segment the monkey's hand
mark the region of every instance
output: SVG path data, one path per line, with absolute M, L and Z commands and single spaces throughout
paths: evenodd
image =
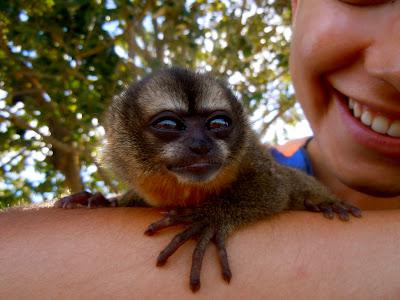
M 79 205 L 86 206 L 90 208 L 101 206 L 117 206 L 117 202 L 114 198 L 108 199 L 100 193 L 96 193 L 92 194 L 92 193 L 86 191 L 82 191 L 62 198 L 55 202 L 54 207 L 63 208 L 73 208 Z
M 157 266 L 161 266 L 165 264 L 170 256 L 174 254 L 179 247 L 192 238 L 197 238 L 197 243 L 193 252 L 190 279 L 190 287 L 194 293 L 200 288 L 200 275 L 203 257 L 208 244 L 212 242 L 216 245 L 222 270 L 222 276 L 225 281 L 229 283 L 232 276 L 231 271 L 229 266 L 225 242 L 230 232 L 241 226 L 272 215 L 280 211 L 280 208 L 275 211 L 270 207 L 261 205 L 259 206 L 253 202 L 250 206 L 240 201 L 228 205 L 213 203 L 208 203 L 199 207 L 179 209 L 169 211 L 164 218 L 154 223 L 150 224 L 145 232 L 148 235 L 152 235 L 165 228 L 177 225 L 186 225 L 185 229 L 174 237 L 170 243 L 161 251 L 157 259 Z M 327 218 L 333 218 L 335 213 L 344 221 L 348 220 L 350 214 L 356 217 L 361 217 L 361 210 L 347 203 L 334 200 L 321 201 L 316 204 L 307 199 L 303 204 L 306 209 L 311 211 L 320 212 Z
M 314 212 L 322 213 L 324 217 L 331 219 L 334 218 L 335 214 L 343 221 L 348 221 L 351 215 L 355 217 L 361 217 L 362 214 L 360 209 L 353 205 L 343 200 L 332 194 L 329 190 L 313 177 L 306 175 L 300 171 L 288 168 L 282 170 L 286 172 L 286 176 L 290 178 L 292 190 L 290 191 L 289 196 L 290 201 L 287 209 L 299 210 L 304 209 Z
M 164 218 L 148 226 L 144 234 L 152 235 L 160 230 L 171 226 L 183 224 L 187 225 L 186 229 L 175 236 L 169 244 L 162 250 L 157 259 L 157 266 L 161 266 L 165 264 L 167 260 L 180 246 L 193 237 L 197 237 L 197 243 L 193 253 L 190 277 L 190 288 L 195 293 L 200 287 L 200 275 L 204 253 L 209 243 L 212 242 L 216 245 L 222 270 L 222 276 L 225 281 L 229 283 L 232 276 L 228 261 L 227 253 L 225 245 L 225 241 L 228 234 L 229 222 L 224 222 L 225 216 L 215 205 L 209 207 L 198 207 L 192 209 L 188 208 L 169 211 Z
M 324 217 L 332 219 L 336 213 L 341 220 L 346 221 L 350 220 L 350 214 L 356 217 L 361 217 L 362 214 L 360 209 L 344 201 L 325 201 L 315 204 L 307 198 L 304 202 L 304 206 L 306 210 L 314 212 L 319 212 L 323 213 Z

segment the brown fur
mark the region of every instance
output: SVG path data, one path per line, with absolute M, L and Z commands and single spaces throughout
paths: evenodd
M 228 203 L 233 209 L 237 203 L 242 208 L 230 214 L 237 216 L 232 219 L 232 223 L 244 224 L 286 209 L 304 209 L 304 200 L 310 200 L 317 204 L 327 201 L 333 203 L 339 201 L 313 178 L 299 171 L 284 167 L 275 162 L 266 146 L 260 143 L 257 135 L 251 130 L 243 107 L 224 83 L 206 74 L 200 74 L 181 69 L 172 68 L 155 73 L 136 84 L 129 86 L 125 92 L 115 98 L 108 111 L 106 128 L 107 140 L 104 155 L 105 161 L 117 175 L 123 179 L 144 201 L 153 206 L 200 206 L 204 203 Z M 152 119 L 165 110 L 171 111 L 189 120 L 196 120 L 217 110 L 225 111 L 232 118 L 232 130 L 227 137 L 221 138 L 211 134 L 202 140 L 211 140 L 215 152 L 210 158 L 219 161 L 222 166 L 216 175 L 206 180 L 182 181 L 179 176 L 168 170 L 168 164 L 178 165 L 192 156 L 196 159 L 202 159 L 188 150 L 188 140 L 191 134 L 181 133 L 187 137 L 164 141 L 150 130 Z M 206 129 L 204 135 L 209 134 Z
M 163 228 L 183 223 L 187 225 L 186 229 L 174 238 L 158 257 L 157 265 L 162 265 L 177 248 L 192 236 L 197 236 L 199 240 L 193 254 L 190 284 L 193 291 L 200 289 L 200 273 L 205 247 L 211 240 L 217 245 L 224 279 L 229 282 L 231 276 L 224 243 L 227 236 L 239 227 L 268 217 L 285 209 L 309 209 L 315 211 L 322 211 L 330 217 L 333 207 L 343 220 L 348 218 L 347 210 L 352 209 L 341 203 L 313 178 L 299 171 L 282 166 L 275 162 L 268 148 L 260 144 L 258 137 L 250 128 L 243 107 L 226 85 L 210 76 L 179 69 L 168 69 L 151 75 L 139 83 L 132 85 L 119 97 L 115 98 L 109 110 L 106 129 L 108 142 L 104 151 L 105 160 L 110 166 L 136 193 L 129 192 L 119 200 L 122 204 L 137 203 L 138 196 L 148 204 L 161 207 L 190 207 L 183 210 L 175 209 L 163 219 L 149 226 L 146 233 L 151 234 Z
M 104 148 L 103 161 L 116 175 L 122 179 L 148 203 L 155 206 L 190 205 L 199 203 L 207 199 L 209 195 L 216 195 L 237 177 L 238 162 L 247 144 L 248 128 L 244 126 L 247 122 L 243 109 L 232 94 L 224 85 L 208 75 L 194 73 L 179 69 L 167 69 L 152 75 L 137 84 L 131 86 L 120 95 L 114 98 L 106 117 L 106 125 L 107 141 Z M 204 182 L 182 183 L 165 168 L 165 161 L 175 163 L 184 160 L 187 152 L 187 146 L 183 145 L 180 140 L 164 144 L 146 129 L 153 116 L 163 111 L 180 111 L 191 114 L 218 110 L 233 112 L 234 119 L 242 119 L 235 133 L 240 136 L 235 143 L 231 145 L 229 141 L 221 139 L 215 141 L 216 154 L 214 158 L 222 162 L 222 167 L 219 173 L 211 180 Z M 182 82 L 182 76 L 190 76 L 191 82 Z M 232 158 L 232 146 L 237 146 L 235 154 Z M 199 84 L 197 90 L 193 85 L 193 81 Z M 177 79 L 171 75 L 177 70 Z M 159 149 L 153 153 L 151 149 Z

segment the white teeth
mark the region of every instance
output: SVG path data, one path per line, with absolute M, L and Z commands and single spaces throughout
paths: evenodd
M 372 124 L 372 115 L 370 111 L 366 110 L 362 113 L 361 118 L 361 122 L 366 125 L 369 126 Z
M 393 122 L 387 132 L 388 135 L 395 137 L 400 137 L 400 120 L 396 120 L 398 121 Z
M 353 113 L 356 118 L 359 118 L 360 117 L 362 113 L 361 106 L 359 103 L 355 102 L 354 104 Z
M 349 98 L 349 108 L 352 109 L 354 108 L 354 103 L 355 103 L 353 99 Z
M 348 106 L 353 113 L 354 117 L 359 118 L 361 122 L 365 125 L 370 127 L 374 131 L 381 134 L 386 134 L 393 137 L 400 137 L 400 120 L 392 120 L 380 114 L 371 111 L 366 107 L 362 105 L 353 99 L 349 98 Z
M 379 115 L 374 118 L 372 122 L 371 128 L 375 131 L 384 135 L 389 128 L 389 120 L 385 117 Z

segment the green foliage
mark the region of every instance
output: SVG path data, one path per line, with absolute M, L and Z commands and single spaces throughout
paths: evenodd
M 216 0 L 212 1 L 158 0 L 149 1 L 135 0 L 68 0 L 8 1 L 0 0 L 0 89 L 6 91 L 6 97 L 0 101 L 0 139 L 1 145 L 0 176 L 0 208 L 41 198 L 45 199 L 85 188 L 103 191 L 114 191 L 120 186 L 101 170 L 96 162 L 97 148 L 102 135 L 101 118 L 108 101 L 127 84 L 164 65 L 177 65 L 212 72 L 229 80 L 251 112 L 263 105 L 267 108 L 261 118 L 268 120 L 260 131 L 265 131 L 274 120 L 281 118 L 294 123 L 298 119 L 290 86 L 290 79 L 287 75 L 290 11 L 287 1 L 238 1 Z

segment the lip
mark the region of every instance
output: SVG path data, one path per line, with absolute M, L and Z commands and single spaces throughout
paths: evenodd
M 169 167 L 170 170 L 177 173 L 189 173 L 197 175 L 201 175 L 213 172 L 219 169 L 221 165 L 217 163 L 203 162 L 196 162 L 194 163 L 193 163 L 181 166 L 175 166 Z
M 337 101 L 334 102 L 337 103 L 337 109 L 345 127 L 353 138 L 355 142 L 372 151 L 381 154 L 379 155 L 387 156 L 393 158 L 400 158 L 400 139 L 391 137 L 387 135 L 380 134 L 375 132 L 367 126 L 363 124 L 357 119 L 353 116 L 348 107 L 347 98 L 346 96 L 338 93 L 337 95 L 336 93 Z

